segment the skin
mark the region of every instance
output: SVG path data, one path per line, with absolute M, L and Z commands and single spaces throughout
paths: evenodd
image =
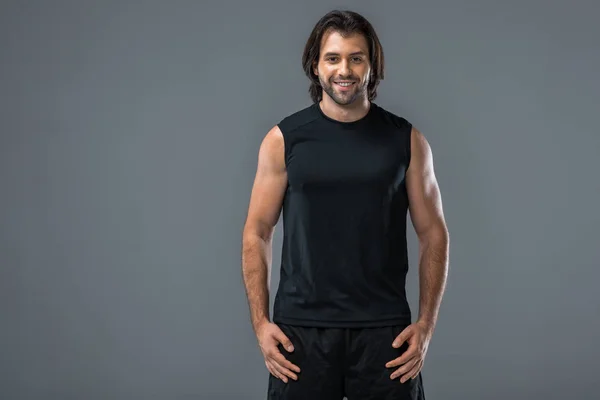
M 242 250 L 242 272 L 249 304 L 251 319 L 266 366 L 270 373 L 287 383 L 289 379 L 297 380 L 301 369 L 287 360 L 277 347 L 280 343 L 290 352 L 294 350 L 291 341 L 269 317 L 269 287 L 272 259 L 272 242 L 274 230 L 281 213 L 283 199 L 287 184 L 287 175 L 284 159 L 284 143 L 282 133 L 275 125 L 266 135 L 260 145 L 257 168 L 251 194 L 247 216 L 243 231 Z M 395 368 L 389 378 L 404 381 L 416 378 L 421 370 L 436 323 L 439 309 L 446 282 L 448 266 L 449 237 L 444 218 L 440 192 L 434 171 L 431 149 L 422 133 L 413 127 L 411 134 L 411 161 L 406 178 L 410 215 L 419 243 L 419 279 L 420 285 L 419 316 L 416 322 L 405 328 L 390 345 L 397 348 L 407 341 L 410 346 L 401 356 L 386 363 L 385 368 Z M 346 122 L 355 121 L 365 116 L 370 106 L 367 95 L 367 87 L 371 71 L 366 40 L 362 35 L 352 35 L 345 38 L 337 32 L 330 32 L 323 37 L 319 59 L 314 64 L 314 71 L 323 86 L 323 99 L 319 104 L 324 113 L 331 118 Z M 352 80 L 356 82 L 350 90 L 343 91 L 334 83 L 340 80 Z

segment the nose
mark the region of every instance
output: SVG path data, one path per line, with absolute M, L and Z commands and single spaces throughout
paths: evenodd
M 351 73 L 350 66 L 349 62 L 346 60 L 342 60 L 339 67 L 339 75 L 343 77 L 347 77 L 350 76 Z

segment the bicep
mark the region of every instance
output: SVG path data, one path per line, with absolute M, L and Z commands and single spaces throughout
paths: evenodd
M 406 178 L 407 190 L 409 202 L 409 210 L 412 222 L 417 236 L 421 239 L 427 234 L 436 230 L 445 230 L 446 228 L 443 214 L 442 201 L 438 183 L 435 174 L 431 149 L 426 139 L 417 129 L 413 128 L 411 134 L 411 159 Z
M 284 144 L 282 134 L 277 125 L 267 133 L 260 146 L 256 171 L 251 193 L 247 217 L 245 226 L 245 230 L 249 230 L 265 238 L 270 235 L 279 218 L 283 199 L 287 185 L 287 176 L 284 159 Z

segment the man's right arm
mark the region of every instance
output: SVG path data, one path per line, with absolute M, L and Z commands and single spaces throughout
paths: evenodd
M 270 274 L 272 259 L 272 241 L 275 226 L 280 216 L 283 199 L 287 185 L 287 176 L 284 158 L 284 139 L 279 127 L 275 126 L 265 136 L 260 146 L 258 157 L 258 163 L 251 194 L 247 216 L 243 231 L 242 246 L 242 272 L 248 300 L 253 329 L 258 334 L 259 327 L 266 322 L 270 322 L 269 313 L 269 292 Z

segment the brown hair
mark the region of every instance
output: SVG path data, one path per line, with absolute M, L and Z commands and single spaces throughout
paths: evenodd
M 369 101 L 375 100 L 377 93 L 377 88 L 380 82 L 384 77 L 384 55 L 382 47 L 377 35 L 373 27 L 368 20 L 358 13 L 346 10 L 333 10 L 322 17 L 317 23 L 313 29 L 305 45 L 302 61 L 303 68 L 305 73 L 311 82 L 309 92 L 312 101 L 316 103 L 322 100 L 322 89 L 317 75 L 313 74 L 313 63 L 318 61 L 321 43 L 323 36 L 330 30 L 335 31 L 346 37 L 354 33 L 362 34 L 366 39 L 368 44 L 371 70 L 370 81 L 367 88 Z

